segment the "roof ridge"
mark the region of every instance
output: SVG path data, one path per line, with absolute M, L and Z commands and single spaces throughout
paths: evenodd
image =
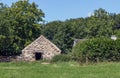
M 41 34 L 40 39 L 42 36 L 45 40 L 46 38 L 47 43 L 48 42 L 56 48 L 56 49 L 61 51 L 57 46 L 44 36 L 42 35 Z
M 36 42 L 40 40 L 38 39 L 40 39 L 44 38 L 47 42 L 53 46 L 58 50 L 61 51 L 58 47 L 45 37 L 42 35 L 36 39 L 31 43 L 25 47 L 22 51 L 25 50 L 30 46 Z

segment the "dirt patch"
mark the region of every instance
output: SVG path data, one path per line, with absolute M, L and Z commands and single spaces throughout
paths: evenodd
M 47 65 L 51 63 L 48 62 L 42 62 L 41 64 Z

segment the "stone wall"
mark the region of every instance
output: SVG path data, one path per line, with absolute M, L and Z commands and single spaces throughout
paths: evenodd
M 15 56 L 0 56 L 0 62 L 10 62 L 15 59 L 17 59 L 17 57 Z

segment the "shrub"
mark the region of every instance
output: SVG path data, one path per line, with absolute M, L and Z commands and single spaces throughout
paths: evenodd
M 66 54 L 60 54 L 62 55 L 58 55 L 54 56 L 52 60 L 50 61 L 53 62 L 67 62 L 71 60 L 70 56 Z
M 86 61 L 88 60 L 93 62 L 100 61 L 119 61 L 120 59 L 120 39 L 114 40 L 116 41 L 106 38 L 95 38 L 93 39 L 87 40 L 79 43 L 73 48 L 72 52 L 72 56 L 73 56 L 75 60 L 82 61 Z

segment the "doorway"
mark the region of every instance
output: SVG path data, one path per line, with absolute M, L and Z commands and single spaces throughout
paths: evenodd
M 42 58 L 42 53 L 37 53 L 36 51 L 35 56 L 36 61 L 37 60 L 41 60 Z

